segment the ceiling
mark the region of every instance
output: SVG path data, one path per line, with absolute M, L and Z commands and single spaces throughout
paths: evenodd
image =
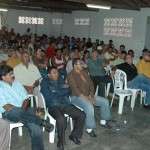
M 150 0 L 0 0 L 0 7 L 2 8 L 6 8 L 28 10 L 44 11 L 49 12 L 59 12 L 70 13 L 73 11 L 77 10 L 94 11 L 99 11 L 96 9 L 91 9 L 86 7 L 86 4 L 95 4 L 100 5 L 111 6 L 111 8 L 120 9 L 136 10 L 139 11 L 140 9 L 141 8 L 150 7 Z

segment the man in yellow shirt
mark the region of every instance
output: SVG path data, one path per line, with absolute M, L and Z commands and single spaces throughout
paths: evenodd
M 19 59 L 15 50 L 14 52 L 13 48 L 12 50 L 11 48 L 9 51 L 8 49 L 8 56 L 9 58 L 6 62 L 7 65 L 13 68 L 19 64 L 21 63 L 20 57 Z
M 138 74 L 142 74 L 149 78 L 150 78 L 150 56 L 148 52 L 147 54 L 143 54 L 143 57 L 142 58 L 137 65 Z

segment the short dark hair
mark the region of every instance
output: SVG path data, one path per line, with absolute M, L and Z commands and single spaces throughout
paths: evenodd
M 5 66 L 0 66 L 0 80 L 2 80 L 2 76 L 6 76 L 10 71 L 13 71 L 13 68 L 7 65 L 3 65 Z
M 87 54 L 85 53 L 90 53 L 87 49 L 86 52 L 85 50 L 83 55 Z
M 62 49 L 58 48 L 54 51 L 56 52 L 60 51 L 63 52 Z
M 57 69 L 57 67 L 53 66 L 49 66 L 47 70 L 47 74 L 52 73 L 50 72 L 54 69 Z
M 148 48 L 147 50 L 146 48 L 142 50 L 143 54 L 145 52 L 148 52 Z
M 74 69 L 74 65 L 76 65 L 79 60 L 82 60 L 80 58 L 76 58 L 72 60 L 72 65 Z
M 121 47 L 125 48 L 125 45 L 120 45 L 120 49 Z
M 129 55 L 130 52 L 134 53 L 134 51 L 133 50 L 129 50 L 128 53 Z

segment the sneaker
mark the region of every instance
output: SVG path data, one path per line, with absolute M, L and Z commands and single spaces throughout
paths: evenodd
M 150 109 L 150 105 L 144 105 L 146 104 L 142 105 L 145 107 L 143 108 Z
M 87 135 L 92 138 L 96 138 L 98 136 L 94 133 L 93 129 L 91 132 L 87 132 L 86 130 Z
M 42 120 L 42 121 L 41 125 L 46 128 L 44 129 L 48 132 L 49 132 L 53 131 L 54 127 L 54 126 L 45 120 Z
M 101 126 L 102 127 L 107 129 L 111 129 L 112 128 L 109 124 L 107 121 L 105 125 L 100 124 Z

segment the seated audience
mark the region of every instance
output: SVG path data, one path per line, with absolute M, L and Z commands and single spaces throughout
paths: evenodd
M 67 59 L 65 60 L 68 61 L 68 49 L 67 51 L 68 48 L 64 46 L 60 49 L 62 50 L 62 54 L 63 58 Z
M 105 97 L 105 84 L 110 83 L 111 83 L 110 92 L 113 93 L 113 83 L 112 79 L 110 75 L 106 75 L 106 72 L 104 68 L 105 67 L 108 65 L 108 62 L 102 59 L 98 59 L 99 56 L 98 51 L 94 50 L 96 51 L 93 51 L 91 57 L 88 62 L 87 65 L 88 65 L 89 73 L 94 84 L 95 91 L 98 84 L 99 86 L 98 91 L 98 95 L 104 97 Z
M 142 74 L 149 78 L 150 78 L 150 56 L 149 51 L 148 53 L 144 53 L 142 56 L 142 58 L 137 65 L 137 69 L 139 74 Z
M 43 109 L 43 103 L 41 95 L 38 87 L 39 85 L 39 80 L 41 77 L 40 73 L 38 69 L 34 64 L 30 63 L 30 57 L 29 53 L 25 51 L 25 52 L 22 53 L 21 60 L 22 58 L 22 63 L 21 63 L 14 68 L 14 73 L 16 80 L 17 80 L 22 83 L 26 90 L 28 94 L 33 94 L 38 97 L 38 107 L 36 113 L 38 116 L 43 117 L 43 113 L 41 109 L 42 107 Z
M 8 60 L 9 56 L 8 58 L 8 48 L 9 48 L 7 44 L 4 44 L 3 49 L 2 47 L 2 51 L 0 55 L 0 65 L 5 65 L 7 60 Z
M 142 56 L 139 58 L 142 59 L 143 57 L 143 55 L 148 54 L 149 54 L 149 50 L 147 49 L 143 49 L 142 52 Z
M 21 63 L 20 57 L 19 59 L 16 52 L 17 51 L 15 51 L 11 49 L 9 50 L 8 51 L 8 57 L 9 57 L 7 61 L 6 60 L 6 65 L 7 65 L 13 68 L 19 64 Z
M 49 46 L 46 50 L 46 56 L 49 60 L 50 59 L 55 55 L 56 46 L 55 41 L 51 41 Z
M 66 68 L 67 74 L 73 69 L 72 62 L 73 59 L 76 58 L 80 58 L 80 57 L 79 53 L 71 52 L 69 59 L 69 61 L 67 63 Z
M 88 61 L 89 61 L 90 53 L 89 51 L 84 51 L 83 57 L 81 59 L 84 63 L 85 64 L 87 65 Z
M 21 54 L 25 51 L 24 50 L 22 46 L 18 46 L 20 47 L 17 47 L 17 53 L 16 51 L 18 58 L 21 58 Z
M 120 56 L 122 51 L 125 51 L 125 46 L 124 45 L 120 45 L 120 48 L 117 54 L 117 56 Z
M 113 63 L 113 67 L 114 66 L 121 64 L 125 62 L 124 60 L 125 56 L 127 53 L 126 51 L 122 51 L 120 55 L 119 54 L 118 58 L 115 59 Z
M 55 53 L 56 51 L 56 53 L 54 57 L 52 57 L 51 62 L 52 66 L 53 66 L 57 67 L 58 71 L 61 76 L 63 76 L 63 77 L 65 81 L 67 76 L 66 65 L 66 60 L 62 55 L 62 50 L 60 49 L 56 49 Z
M 42 78 L 46 78 L 47 77 L 47 73 L 46 69 L 48 65 L 48 61 L 47 57 L 45 57 L 42 53 L 42 52 L 41 48 L 38 48 L 35 50 L 36 52 L 34 56 L 32 56 L 32 60 L 34 64 L 35 65 L 36 65 L 39 70 L 40 74 L 41 74 Z
M 52 131 L 54 127 L 45 120 L 43 120 L 39 117 L 35 115 L 27 108 L 29 103 L 29 101 L 27 93 L 21 83 L 15 80 L 14 79 L 13 69 L 11 67 L 7 66 L 1 66 L 0 69 L 0 99 L 1 97 L 0 104 L 0 112 L 3 113 L 3 118 L 8 120 L 12 122 L 21 122 L 23 123 L 25 127 L 27 127 L 29 132 L 30 132 L 32 146 L 32 150 L 44 150 L 44 148 L 40 126 L 44 126 L 45 128 L 48 132 Z
M 96 125 L 94 115 L 94 106 L 98 106 L 100 109 L 100 115 L 99 117 L 100 121 L 100 125 L 105 128 L 110 129 L 111 127 L 108 123 L 107 121 L 111 119 L 109 104 L 108 100 L 102 97 L 94 95 L 94 88 L 93 83 L 86 71 L 83 68 L 83 63 L 79 58 L 75 58 L 72 63 L 73 67 L 72 71 L 68 74 L 67 79 L 68 83 L 70 86 L 72 90 L 72 95 L 71 100 L 72 104 L 73 104 L 81 108 L 85 112 L 86 116 L 86 125 L 87 131 L 86 133 L 92 138 L 98 137 L 97 136 L 94 132 L 94 128 L 96 128 Z
M 10 124 L 6 121 L 2 119 L 0 119 L 0 150 L 10 150 L 9 144 L 10 142 Z
M 125 63 L 121 64 L 117 66 L 118 68 L 118 69 L 122 70 L 127 74 L 128 88 L 135 89 L 140 89 L 146 92 L 145 106 L 145 108 L 150 108 L 150 79 L 143 74 L 138 74 L 137 70 L 133 63 L 133 59 L 131 55 L 127 54 L 125 57 Z
M 51 116 L 56 120 L 56 124 L 58 133 L 58 139 L 57 148 L 60 150 L 64 150 L 64 145 L 66 144 L 65 137 L 65 132 L 67 124 L 67 121 L 64 115 L 65 114 L 67 114 L 75 121 L 74 128 L 69 137 L 69 139 L 73 141 L 75 144 L 80 145 L 81 143 L 80 139 L 82 138 L 83 129 L 85 120 L 85 115 L 83 112 L 73 105 L 71 103 L 69 99 L 70 93 L 71 95 L 71 90 L 68 84 L 65 83 L 64 79 L 59 75 L 58 70 L 56 67 L 52 66 L 53 67 L 49 67 L 48 72 L 48 79 L 43 79 L 41 82 L 41 92 L 43 95 L 45 99 L 46 105 Z
M 133 60 L 133 65 L 134 63 L 135 67 L 140 60 L 140 58 L 136 55 L 135 55 L 133 50 L 129 50 L 128 53 L 128 54 L 132 56 Z
M 109 65 L 112 66 L 113 66 L 114 61 L 118 56 L 117 57 L 115 53 L 113 53 L 113 47 L 109 47 L 107 51 L 104 55 L 106 60 L 110 61 L 109 62 Z

